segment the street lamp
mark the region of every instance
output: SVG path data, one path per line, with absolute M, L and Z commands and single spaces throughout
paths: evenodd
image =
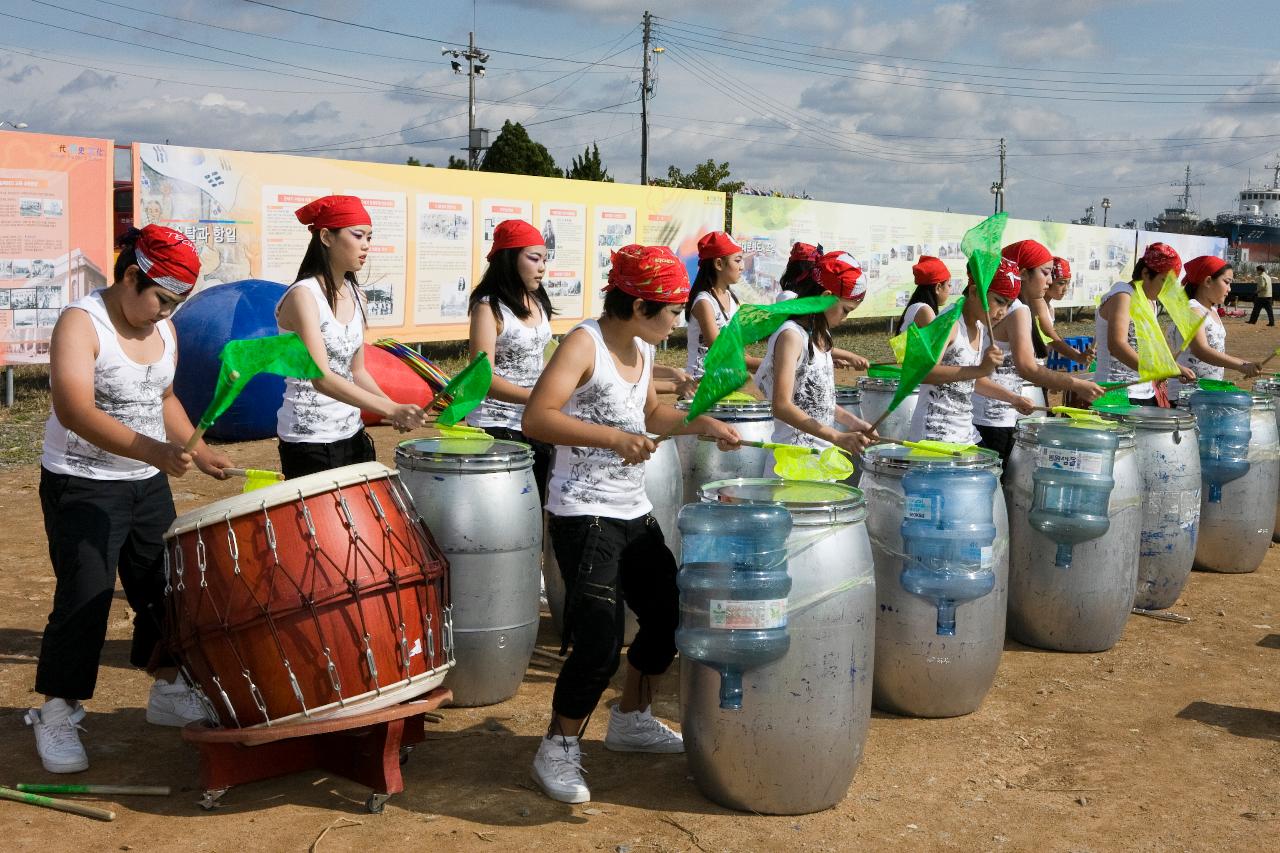
M 1106 228 L 1109 209 L 1113 206 L 1109 197 L 1104 197 L 1101 202 L 1101 206 L 1104 212 L 1103 215 L 1103 221 L 1102 226 Z
M 20 130 L 28 128 L 28 124 L 24 122 L 13 122 L 6 120 L 0 120 L 0 128 L 7 126 Z

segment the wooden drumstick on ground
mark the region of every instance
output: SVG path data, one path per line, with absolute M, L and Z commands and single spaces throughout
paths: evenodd
M 75 802 L 55 799 L 35 794 L 0 787 L 0 799 L 9 800 L 52 809 L 106 821 L 113 821 L 116 815 L 113 811 L 98 808 Z

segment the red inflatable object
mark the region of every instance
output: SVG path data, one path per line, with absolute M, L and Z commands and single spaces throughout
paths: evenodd
M 366 369 L 385 394 L 398 403 L 413 403 L 425 408 L 431 404 L 434 395 L 429 385 L 401 360 L 377 347 L 365 346 L 363 350 Z M 362 410 L 362 419 L 365 425 L 376 425 L 382 421 L 380 415 Z

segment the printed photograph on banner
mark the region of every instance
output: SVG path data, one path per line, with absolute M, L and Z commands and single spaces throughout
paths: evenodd
M 494 230 L 500 223 L 509 219 L 521 219 L 536 225 L 533 220 L 533 202 L 529 200 L 482 199 L 479 225 L 481 246 L 480 256 L 485 257 L 492 245 Z
M 472 263 L 473 239 L 473 201 L 470 197 L 418 194 L 415 203 L 416 240 L 415 273 L 416 288 L 414 301 L 413 323 L 426 325 L 462 321 L 466 316 L 466 301 L 474 282 Z M 449 294 L 450 316 L 445 316 L 442 310 L 445 294 Z M 462 295 L 461 314 L 457 314 L 458 294 Z
M 31 133 L 3 133 L 5 167 L 0 169 L 0 363 L 47 363 L 49 341 L 61 307 L 107 285 L 112 261 L 110 211 L 104 200 L 111 196 L 111 141 Z
M 258 223 L 261 264 L 256 277 L 290 285 L 294 280 L 311 238 L 309 230 L 298 222 L 296 211 L 312 201 L 333 193 L 329 187 L 266 185 L 261 189 L 261 211 Z
M 557 315 L 562 318 L 582 318 L 585 304 L 584 290 L 587 273 L 586 218 L 586 205 L 566 202 L 544 202 L 540 205 L 539 220 L 547 252 L 546 269 L 543 282 Z
M 155 144 L 137 145 L 140 169 L 136 177 L 136 206 L 141 213 L 141 224 L 160 224 L 183 232 L 195 243 L 201 262 L 201 273 L 194 292 L 211 285 L 251 278 L 252 263 L 248 244 L 240 239 L 240 226 L 249 224 L 236 219 L 233 212 L 243 201 L 238 196 L 242 175 L 226 151 Z
M 697 275 L 697 241 L 710 231 L 723 230 L 725 221 L 724 196 L 719 193 L 682 191 L 649 187 L 646 194 L 647 209 L 642 218 L 638 242 L 647 245 L 665 245 L 671 248 L 683 262 L 691 280 Z
M 636 212 L 634 207 L 594 206 L 594 270 L 593 289 L 599 293 L 607 282 L 608 273 L 611 268 L 611 254 L 619 248 L 635 242 Z
M 360 289 L 366 300 L 366 318 L 371 328 L 399 326 L 403 324 L 408 235 L 407 197 L 405 193 L 376 191 L 351 188 L 345 192 L 360 198 L 372 218 L 372 243 L 364 268 L 357 275 Z

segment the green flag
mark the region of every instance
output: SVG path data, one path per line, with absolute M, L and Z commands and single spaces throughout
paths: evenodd
M 486 353 L 480 351 L 474 360 L 450 380 L 436 398 L 444 405 L 437 418 L 437 423 L 447 426 L 455 425 L 476 408 L 487 397 L 492 381 L 492 366 Z
M 1207 320 L 1207 315 L 1199 315 L 1192 308 L 1185 289 L 1180 285 L 1174 273 L 1170 270 L 1157 298 L 1168 313 L 1182 340 L 1182 344 L 1179 352 L 1186 350 L 1200 328 Z
M 1007 213 L 1000 212 L 984 220 L 962 236 L 961 249 L 968 259 L 968 267 L 973 276 L 984 310 L 989 310 L 988 297 L 988 289 L 1001 260 L 1002 240 L 1008 217 Z
M 1111 414 L 1121 414 L 1129 412 L 1136 408 L 1129 400 L 1127 388 L 1122 385 L 1110 389 L 1090 404 L 1090 410 Z M 1099 383 L 1101 387 L 1107 388 L 1113 383 Z
M 727 325 L 721 330 L 704 358 L 704 374 L 700 381 L 684 422 L 688 423 L 710 410 L 722 399 L 745 384 L 750 377 L 745 358 L 745 349 L 747 345 L 772 335 L 792 316 L 817 313 L 825 310 L 836 302 L 836 296 L 825 294 L 820 296 L 804 297 L 770 305 L 745 304 L 741 306 Z
M 220 353 L 221 366 L 216 388 L 211 400 L 199 421 L 199 427 L 205 431 L 229 408 L 250 380 L 261 372 L 302 379 L 317 379 L 323 374 L 296 333 L 289 332 L 280 335 L 228 341 Z
M 1208 378 L 1201 378 L 1197 381 L 1199 390 L 1214 392 L 1237 392 L 1243 390 L 1238 386 L 1230 381 L 1219 380 Z
M 936 366 L 944 351 L 953 329 L 962 312 L 966 297 L 961 296 L 952 307 L 945 311 L 924 327 L 910 325 L 907 331 L 908 337 L 897 391 L 884 416 L 895 410 L 908 396 L 915 391 L 930 371 Z

